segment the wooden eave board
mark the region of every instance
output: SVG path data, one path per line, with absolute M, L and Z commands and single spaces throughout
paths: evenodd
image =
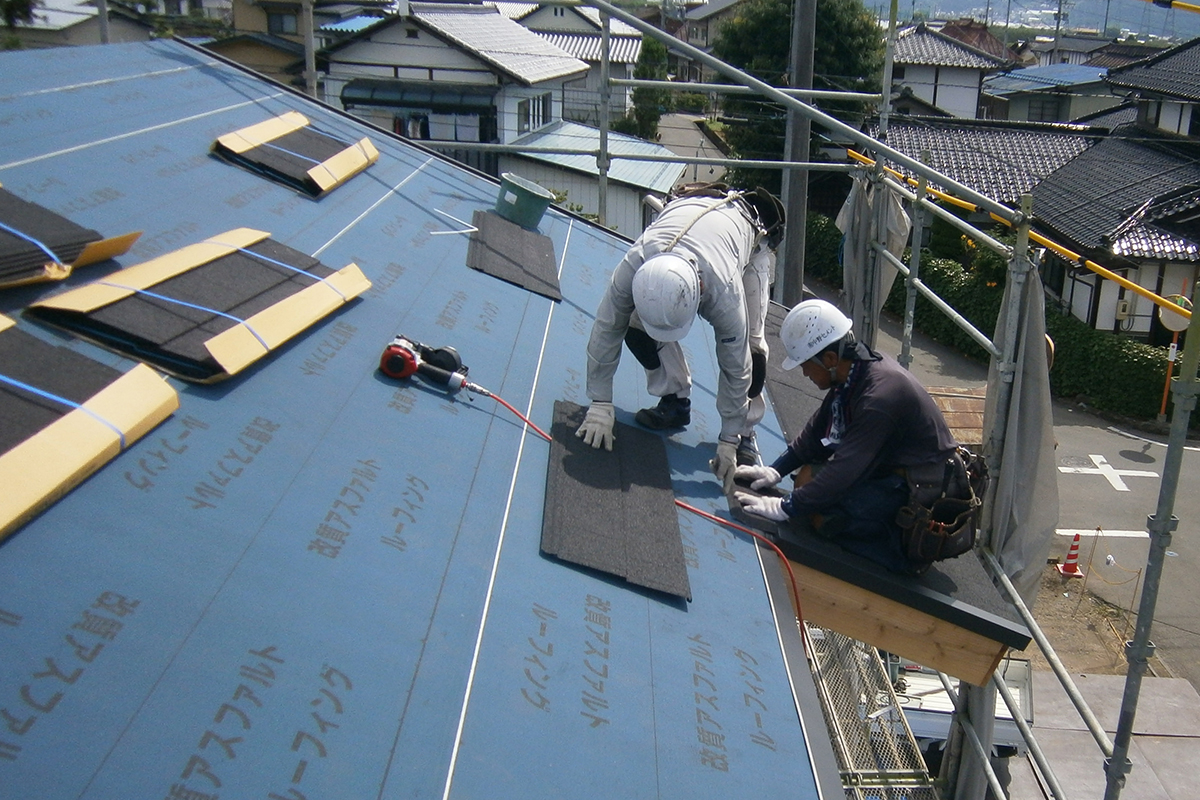
M 370 286 L 354 264 L 335 272 L 312 257 L 265 237 L 264 233 L 242 228 L 114 274 L 104 279 L 33 305 L 24 313 L 187 380 L 203 383 L 221 380 L 238 372 Z
M 367 137 L 350 144 L 312 129 L 305 118 L 299 114 L 292 113 L 222 136 L 213 143 L 213 153 L 223 159 L 316 198 L 337 187 L 376 161 L 379 153 Z

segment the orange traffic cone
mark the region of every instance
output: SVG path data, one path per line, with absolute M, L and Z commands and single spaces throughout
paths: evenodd
M 1056 566 L 1060 574 L 1065 577 L 1084 577 L 1084 573 L 1078 566 L 1079 545 L 1080 541 L 1080 535 L 1077 531 L 1069 549 L 1065 562 Z

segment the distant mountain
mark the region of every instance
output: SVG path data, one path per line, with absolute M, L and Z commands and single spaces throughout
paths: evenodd
M 1136 34 L 1142 39 L 1163 38 L 1178 42 L 1200 37 L 1200 13 L 1163 8 L 1141 0 L 1080 0 L 1062 3 L 1065 15 L 1064 30 L 1084 29 L 1101 32 L 1106 28 Z M 900 0 L 899 13 L 905 19 L 919 12 L 930 19 L 951 19 L 970 17 L 982 21 L 986 17 L 992 26 L 1002 26 L 1007 18 L 1012 26 L 1037 27 L 1053 32 L 1058 4 L 1040 0 L 993 0 L 989 6 L 980 4 L 979 0 Z M 878 5 L 882 17 L 886 17 L 887 5 Z M 876 6 L 879 0 L 864 0 L 868 7 Z M 999 37 L 1003 34 L 994 29 Z

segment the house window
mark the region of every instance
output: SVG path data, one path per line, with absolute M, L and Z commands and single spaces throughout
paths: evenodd
M 272 12 L 268 12 L 267 17 L 267 22 L 268 32 L 274 34 L 289 34 L 296 35 L 298 30 L 296 14 Z
M 531 120 L 530 101 L 526 99 L 518 101 L 517 108 L 517 130 L 518 134 L 530 132 L 531 128 Z
M 1054 122 L 1061 121 L 1061 100 L 1056 97 L 1030 97 L 1027 116 L 1029 121 L 1039 121 Z
M 1192 137 L 1200 137 L 1200 105 L 1194 104 L 1190 106 L 1190 119 L 1187 134 Z
M 905 77 L 905 67 L 902 65 L 893 65 L 893 71 L 892 76 L 894 80 L 902 81 Z
M 552 10 L 555 17 L 565 17 L 565 7 L 558 6 L 554 6 Z
M 414 28 L 406 28 L 406 38 L 411 39 L 415 39 L 419 38 L 419 33 L 418 29 Z
M 540 128 L 554 121 L 553 112 L 553 92 L 547 92 L 537 97 L 520 100 L 517 105 L 517 133 L 521 134 Z

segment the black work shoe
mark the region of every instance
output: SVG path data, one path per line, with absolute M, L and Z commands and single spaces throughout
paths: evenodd
M 752 433 L 748 436 L 741 436 L 739 442 L 736 452 L 736 464 L 739 466 L 760 466 L 763 464 L 759 450 L 757 446 L 756 435 Z
M 657 406 L 640 410 L 635 415 L 635 421 L 641 425 L 652 430 L 662 430 L 686 427 L 690 422 L 690 398 L 679 398 L 672 393 L 661 398 Z

